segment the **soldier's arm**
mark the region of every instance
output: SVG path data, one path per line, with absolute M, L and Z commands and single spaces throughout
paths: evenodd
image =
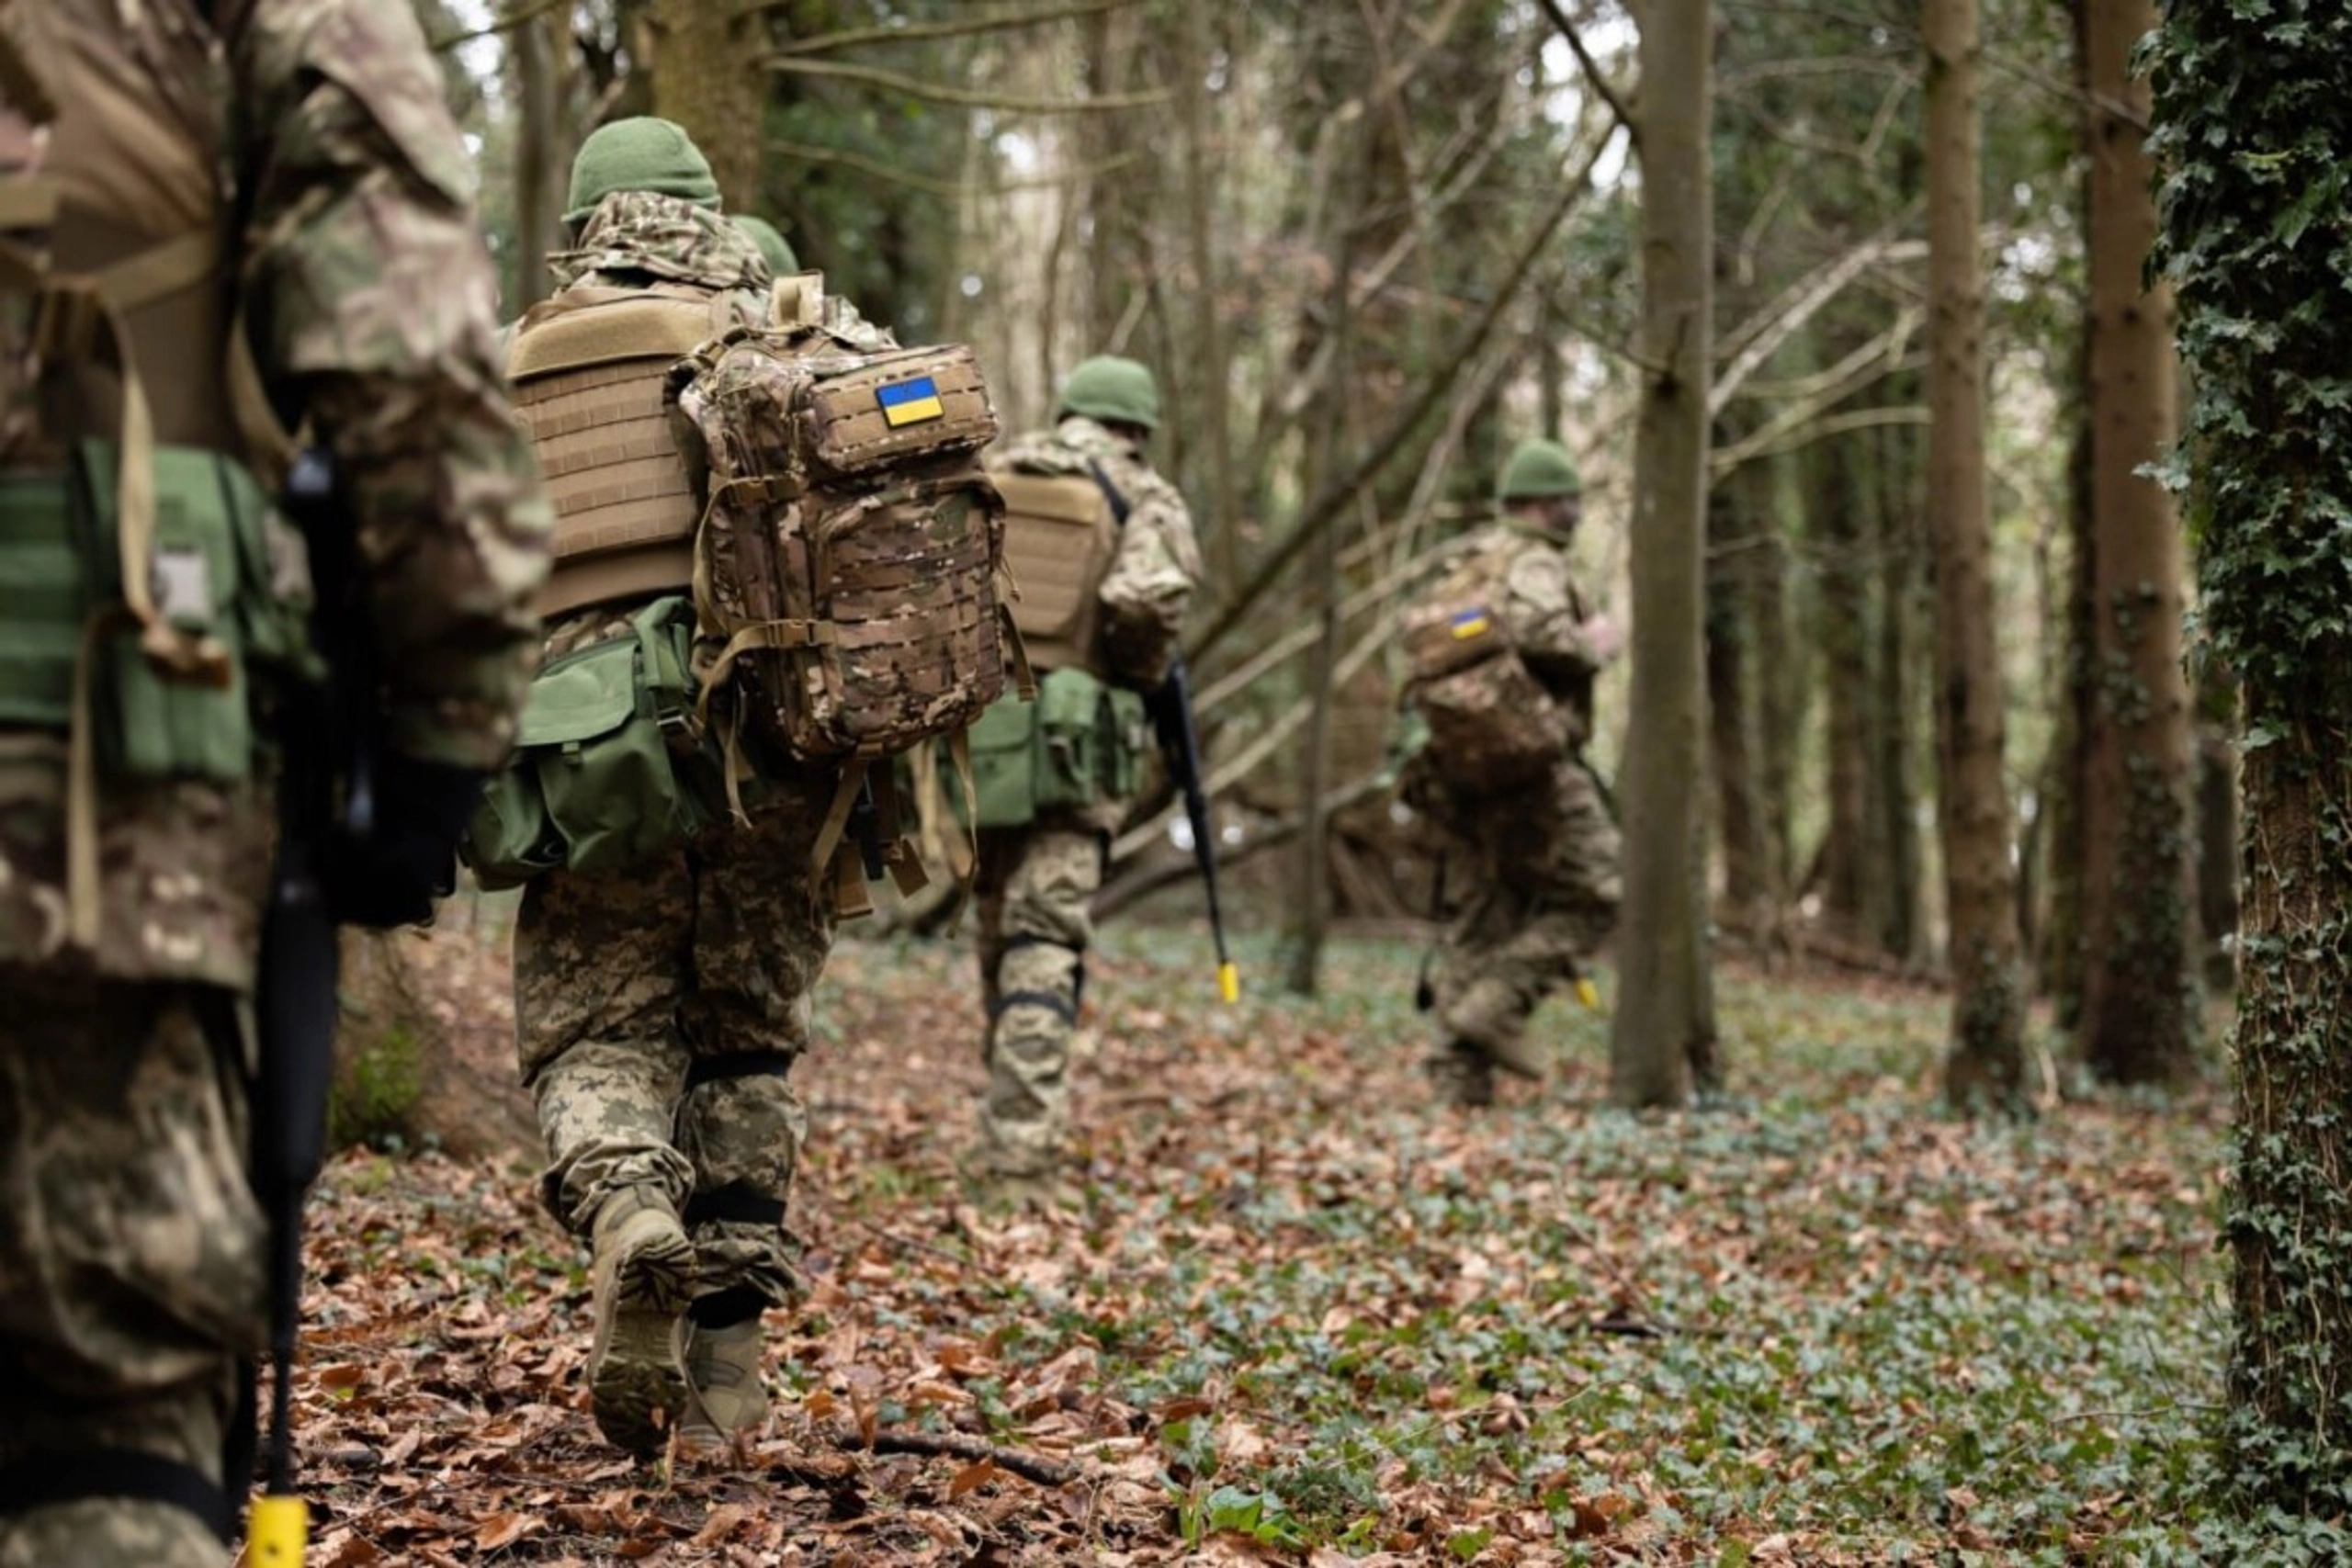
M 1515 648 L 1530 667 L 1541 674 L 1572 677 L 1598 671 L 1606 660 L 1605 650 L 1584 616 L 1565 555 L 1550 548 L 1525 549 L 1512 561 L 1505 578 L 1506 604 L 1504 612 Z
M 1150 690 L 1163 682 L 1179 649 L 1182 622 L 1202 571 L 1192 520 L 1180 494 L 1163 479 L 1134 480 L 1132 508 L 1120 537 L 1118 549 L 1099 590 L 1104 649 L 1114 674 L 1137 689 Z
M 535 656 L 537 627 L 528 602 L 546 573 L 549 515 L 498 367 L 492 271 L 471 212 L 472 168 L 444 104 L 442 80 L 408 6 L 367 0 L 257 0 L 234 44 L 245 219 L 243 289 L 254 350 L 270 396 L 333 452 L 353 518 L 384 687 L 389 747 L 425 761 L 474 768 L 495 766 L 509 747 Z

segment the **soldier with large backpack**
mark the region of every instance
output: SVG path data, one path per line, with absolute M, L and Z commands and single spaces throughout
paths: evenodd
M 1499 518 L 1474 533 L 1442 580 L 1406 612 L 1403 635 L 1409 674 L 1403 698 L 1428 737 L 1406 766 L 1404 793 L 1448 834 L 1446 883 L 1466 895 L 1442 944 L 1434 990 L 1439 1035 L 1426 1066 L 1442 1098 L 1464 1106 L 1492 1102 L 1498 1070 L 1540 1080 L 1547 1055 L 1527 1037 L 1530 1016 L 1543 998 L 1578 980 L 1580 966 L 1613 926 L 1620 896 L 1617 833 L 1606 798 L 1581 750 L 1592 729 L 1592 681 L 1619 648 L 1614 625 L 1590 611 L 1573 580 L 1566 547 L 1581 514 L 1582 480 L 1568 452 L 1552 441 L 1530 440 L 1512 452 L 1498 484 Z
M 586 1370 L 594 1418 L 608 1440 L 642 1455 L 671 1437 L 713 1448 L 755 1429 L 765 1417 L 761 1314 L 794 1294 L 796 1244 L 785 1222 L 807 1113 L 786 1075 L 809 1043 L 812 996 L 841 915 L 863 912 L 868 875 L 912 876 L 920 861 L 897 833 L 888 758 L 915 740 L 967 725 L 1001 689 L 999 503 L 975 457 L 998 427 L 967 350 L 902 350 L 805 273 L 775 279 L 752 236 L 723 214 L 708 164 L 680 127 L 643 117 L 599 128 L 577 154 L 567 218 L 577 243 L 552 259 L 561 288 L 519 323 L 507 361 L 558 511 L 545 665 L 523 719 L 515 764 L 493 783 L 466 852 L 485 886 L 525 884 L 514 949 L 518 1047 L 549 1157 L 543 1194 L 553 1214 L 593 1247 L 594 1337 Z
M 0 1562 L 154 1568 L 220 1564 L 252 1472 L 251 1375 L 272 1292 L 291 1296 L 300 1176 L 284 1209 L 249 1160 L 287 1133 L 314 1152 L 322 1103 L 288 1104 L 277 1048 L 296 1043 L 322 1065 L 334 1006 L 334 920 L 391 924 L 424 917 L 483 780 L 510 747 L 537 640 L 528 602 L 545 571 L 548 516 L 495 364 L 492 274 L 470 211 L 471 169 L 411 8 L 358 0 L 11 0 L 0 16 Z M 266 1532 L 255 1512 L 255 1562 L 300 1543 L 300 1505 Z M 310 1039 L 283 1040 L 288 987 L 308 988 Z M 313 605 L 339 628 L 340 658 L 324 670 L 311 634 Z M 339 738 L 334 770 L 320 756 L 321 729 Z
M 1178 653 L 1181 625 L 1202 570 L 1190 514 L 1179 491 L 1151 468 L 1144 451 L 1160 419 L 1158 386 L 1148 367 L 1131 359 L 1097 355 L 1073 368 L 1061 392 L 1054 428 L 1023 436 L 989 461 L 1007 507 L 1006 558 L 1021 593 L 1013 610 L 1039 686 L 1035 703 L 1001 700 L 985 715 L 970 737 L 978 809 L 978 955 L 987 1016 L 983 1048 L 989 1077 L 964 1173 L 977 1198 L 990 1202 L 1068 1201 L 1069 1065 L 1091 929 L 1089 907 L 1103 875 L 1108 839 L 1136 791 L 1148 739 L 1144 695 L 1165 682 Z

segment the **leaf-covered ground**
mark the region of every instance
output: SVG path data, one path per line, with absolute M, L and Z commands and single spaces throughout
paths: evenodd
M 2213 1220 L 2223 1151 L 2214 1102 L 2073 1100 L 2034 1124 L 1974 1128 L 1937 1116 L 1930 1098 L 1945 1005 L 1937 995 L 1725 976 L 1730 1103 L 1690 1115 L 1634 1117 L 1604 1108 L 1606 1021 L 1561 1003 L 1541 1016 L 1561 1043 L 1562 1076 L 1482 1115 L 1431 1110 L 1417 1076 L 1412 948 L 1376 942 L 1335 946 L 1319 1001 L 1281 998 L 1261 952 L 1238 1010 L 1216 1005 L 1204 947 L 1189 932 L 1119 927 L 1089 980 L 1096 1039 L 1077 1099 L 1091 1143 L 1085 1210 L 1046 1218 L 982 1214 L 964 1203 L 951 1172 L 980 1080 L 968 957 L 956 944 L 844 942 L 827 980 L 823 1046 L 799 1071 L 814 1124 L 795 1223 L 808 1239 L 806 1309 L 769 1318 L 778 1414 L 763 1439 L 727 1461 L 637 1465 L 597 1442 L 579 1384 L 588 1337 L 584 1260 L 537 1209 L 529 1172 L 355 1153 L 333 1166 L 317 1201 L 300 1435 L 322 1568 L 374 1562 L 950 1563 L 1250 1562 L 1773 1563 L 2201 1562 L 2214 1550 L 2195 1502 L 2224 1336 Z M 471 995 L 495 996 L 496 951 L 463 953 Z M 1024 1455 L 1075 1477 L 1049 1485 L 1014 1472 Z

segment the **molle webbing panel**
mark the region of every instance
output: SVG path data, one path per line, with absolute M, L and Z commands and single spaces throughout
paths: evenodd
M 664 405 L 663 380 L 669 367 L 713 333 L 713 310 L 707 299 L 629 294 L 527 320 L 508 355 L 519 412 L 530 432 L 557 517 L 551 579 L 536 606 L 543 615 L 616 597 L 680 591 L 690 581 L 696 503 Z
M 1032 664 L 1040 671 L 1078 668 L 1103 676 L 1099 633 L 1099 591 L 1117 547 L 1117 525 L 1101 488 L 1090 477 L 1031 474 L 999 468 L 990 474 L 1006 503 L 1005 562 L 1019 596 L 1011 608 Z

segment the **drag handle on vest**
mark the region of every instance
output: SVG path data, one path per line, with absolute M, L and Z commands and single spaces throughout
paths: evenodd
M 331 682 L 300 694 L 282 718 L 277 857 L 263 925 L 256 1009 L 258 1066 L 251 1123 L 254 1186 L 270 1229 L 270 1349 L 273 1367 L 267 1494 L 252 1510 L 248 1557 L 257 1568 L 295 1568 L 308 1530 L 303 1505 L 294 1495 L 290 1384 L 300 1325 L 302 1204 L 324 1158 L 326 1112 L 338 1010 L 339 942 L 326 889 L 325 863 L 333 835 L 373 826 L 372 779 L 355 684 L 364 677 L 353 652 L 357 621 L 350 520 L 339 504 L 332 466 L 322 452 L 305 451 L 294 465 L 280 504 L 306 539 L 316 592 L 313 639 L 330 661 Z
M 1187 665 L 1180 655 L 1172 663 L 1164 682 L 1146 695 L 1146 707 L 1171 778 L 1182 792 L 1185 813 L 1204 885 L 1217 964 L 1217 984 L 1221 998 L 1228 1004 L 1238 1001 L 1238 971 L 1229 957 L 1222 917 L 1216 870 L 1216 844 L 1204 783 L 1202 764 Z

